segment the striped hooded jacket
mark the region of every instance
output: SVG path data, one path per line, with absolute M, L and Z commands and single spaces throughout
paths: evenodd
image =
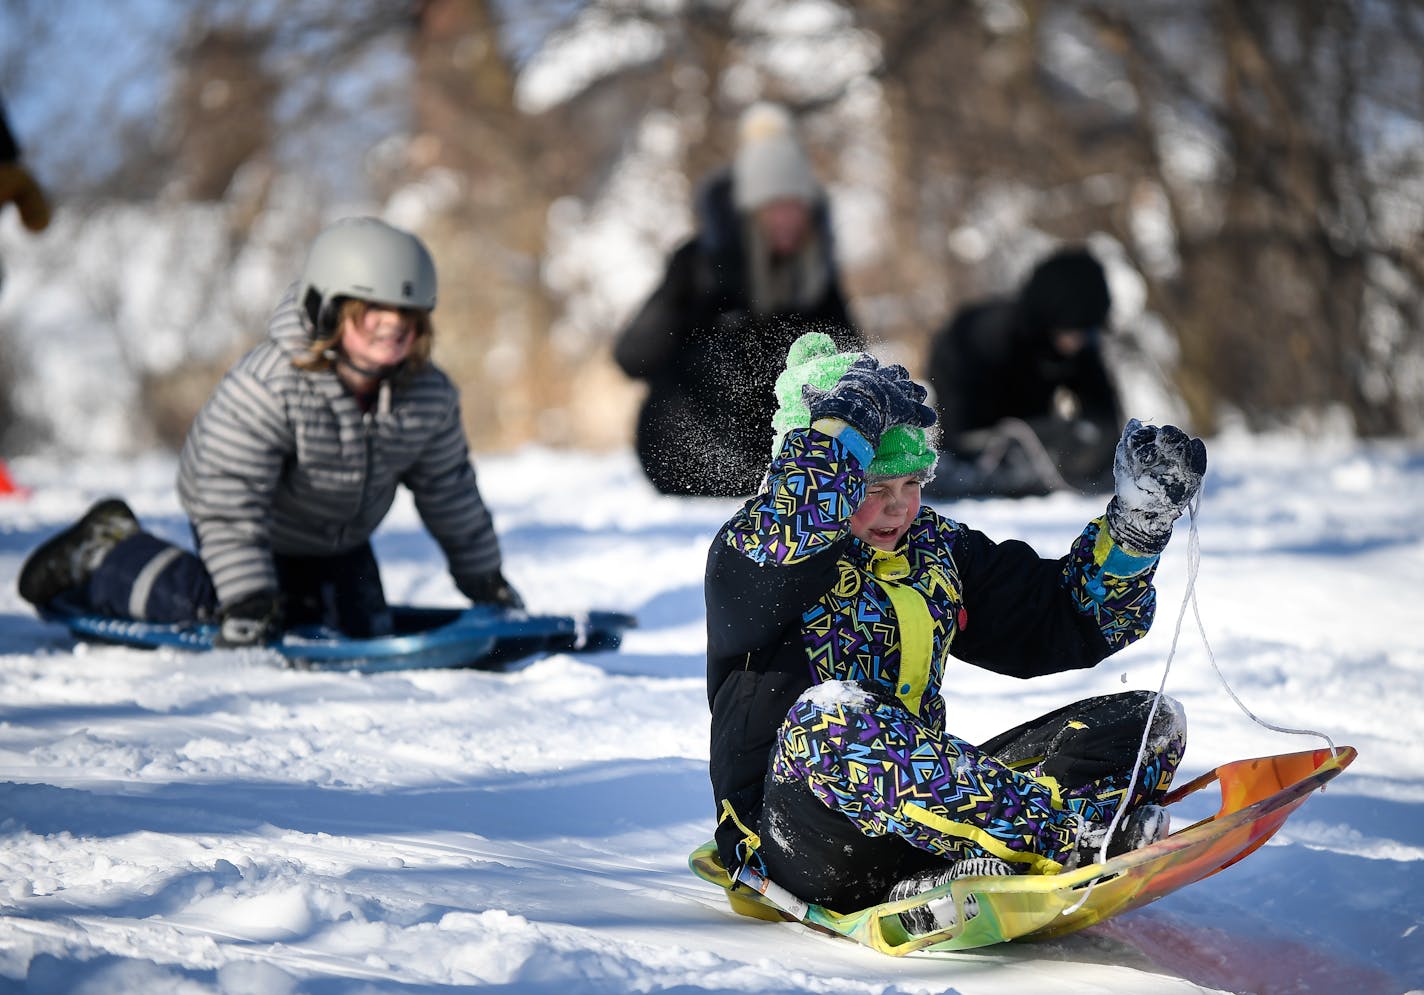
M 1146 634 L 1154 614 L 1156 556 L 1138 556 L 1112 542 L 1102 518 L 1089 523 L 1064 557 L 1045 560 L 1023 541 L 999 542 L 923 506 L 895 554 L 880 551 L 851 535 L 851 516 L 865 496 L 865 470 L 842 439 L 809 428 L 789 431 L 769 469 L 767 485 L 724 526 L 712 543 L 707 565 L 708 692 L 711 715 L 710 775 L 719 816 L 718 840 L 724 861 L 734 861 L 742 831 L 725 815 L 727 804 L 745 825 L 756 825 L 763 803 L 763 784 L 780 725 L 803 690 L 829 680 L 862 681 L 894 695 L 927 727 L 946 732 L 945 684 L 953 679 L 949 656 L 998 673 L 1024 678 L 1089 667 Z
M 446 375 L 432 365 L 383 381 L 376 405 L 366 414 L 332 371 L 308 372 L 292 366 L 311 343 L 311 324 L 297 304 L 295 285 L 278 305 L 269 322 L 269 338 L 248 352 L 225 376 L 195 420 L 181 453 L 178 482 L 179 497 L 195 528 L 201 557 L 213 580 L 220 605 L 230 605 L 255 592 L 278 590 L 272 555 L 325 556 L 346 552 L 366 542 L 390 509 L 399 483 L 410 488 L 421 519 L 444 551 L 457 586 L 468 596 L 474 579 L 500 567 L 501 556 L 491 517 L 480 495 L 461 423 L 458 391 Z

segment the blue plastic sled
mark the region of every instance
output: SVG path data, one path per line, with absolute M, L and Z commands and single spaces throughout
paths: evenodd
M 526 658 L 554 653 L 581 653 L 617 650 L 624 631 L 637 625 L 635 617 L 621 613 L 592 611 L 582 616 L 539 615 L 482 605 L 464 609 L 392 606 L 396 630 L 392 636 L 364 639 L 351 638 L 321 626 L 289 628 L 280 642 L 271 645 L 288 666 L 301 669 L 380 672 L 428 668 L 472 668 L 496 671 Z M 123 620 L 59 610 L 45 614 L 47 619 L 64 625 L 80 640 L 149 649 L 172 648 L 194 652 L 211 651 L 217 627 L 211 624 L 161 624 Z

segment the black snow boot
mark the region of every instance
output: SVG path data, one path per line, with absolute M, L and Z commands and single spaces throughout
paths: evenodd
M 1166 837 L 1170 829 L 1170 818 L 1167 808 L 1154 804 L 1144 804 L 1126 814 L 1120 821 L 1118 828 L 1109 841 L 1107 853 L 1109 858 L 1148 846 Z
M 19 593 L 28 602 L 42 608 L 59 595 L 84 584 L 107 554 L 120 542 L 140 531 L 139 523 L 131 510 L 121 499 L 109 498 L 94 504 L 77 523 L 40 545 L 23 564 L 18 580 Z
M 1170 817 L 1167 808 L 1154 804 L 1144 804 L 1124 814 L 1107 845 L 1106 860 L 1151 845 L 1166 837 L 1170 829 Z M 1096 823 L 1087 823 L 1076 848 L 1064 863 L 1065 871 L 1098 862 L 1107 825 Z

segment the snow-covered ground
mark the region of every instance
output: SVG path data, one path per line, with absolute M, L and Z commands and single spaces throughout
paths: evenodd
M 1200 522 L 1199 606 L 1220 665 L 1248 706 L 1269 722 L 1320 730 L 1361 752 L 1354 766 L 1308 803 L 1264 850 L 1211 880 L 1073 937 L 930 959 L 890 959 L 799 927 L 742 920 L 685 868 L 686 854 L 710 834 L 701 582 L 706 545 L 733 503 L 656 497 L 628 458 L 536 451 L 480 460 L 481 484 L 497 515 L 512 579 L 537 611 L 598 607 L 635 611 L 642 623 L 618 654 L 543 659 L 504 674 L 446 671 L 377 676 L 289 672 L 235 651 L 200 656 L 75 645 L 62 630 L 37 621 L 12 583 L 27 550 L 105 493 L 123 494 L 152 529 L 184 538 L 168 458 L 75 466 L 21 459 L 10 467 L 35 493 L 0 505 L 0 991 L 114 993 L 443 993 L 481 988 L 524 993 L 728 992 L 791 993 L 1253 992 L 1397 995 L 1424 985 L 1424 453 L 1409 450 L 1242 437 L 1216 441 Z M 1188 576 L 1185 522 L 1159 572 L 1160 619 L 1148 639 L 1094 670 L 1021 683 L 963 667 L 949 682 L 949 723 L 960 736 L 979 739 L 1081 695 L 1159 685 Z M 1189 618 L 1166 684 L 1187 707 L 1191 731 L 1183 779 L 1230 759 L 1320 746 L 1252 724 L 1220 686 Z M 946 510 L 998 538 L 1023 537 L 1048 556 L 1060 553 L 1101 502 L 1069 497 L 960 504 Z M 390 595 L 400 601 L 459 604 L 438 552 L 403 500 L 376 539 Z

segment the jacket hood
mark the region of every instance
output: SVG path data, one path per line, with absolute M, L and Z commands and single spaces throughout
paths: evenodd
M 268 323 L 268 337 L 281 347 L 284 352 L 293 356 L 304 354 L 313 342 L 314 328 L 308 315 L 298 304 L 298 283 L 292 283 L 274 309 Z
M 1056 253 L 1039 263 L 1018 296 L 1016 303 L 1017 330 L 1024 337 L 1035 342 L 1045 341 L 1054 330 L 1100 329 L 1106 321 L 1112 303 L 1104 270 L 1100 263 L 1084 249 L 1068 249 Z

